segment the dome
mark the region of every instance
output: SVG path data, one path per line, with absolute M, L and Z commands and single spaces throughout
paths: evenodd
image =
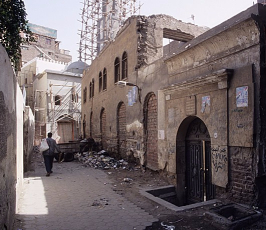
M 68 65 L 65 71 L 68 72 L 82 74 L 85 69 L 89 67 L 89 65 L 84 62 L 80 60 L 78 61 L 72 62 L 72 63 Z

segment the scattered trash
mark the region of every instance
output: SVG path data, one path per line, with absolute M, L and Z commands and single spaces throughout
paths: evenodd
M 100 202 L 97 200 L 95 200 L 92 205 L 93 206 L 100 206 Z
M 116 160 L 108 155 L 106 151 L 104 150 L 99 151 L 101 152 L 84 152 L 83 154 L 77 153 L 76 156 L 80 162 L 81 162 L 88 166 L 98 169 L 106 169 L 104 170 L 121 168 L 124 169 L 129 169 L 129 163 L 124 160 Z
M 124 178 L 123 181 L 126 182 L 131 182 L 134 181 L 130 178 Z
M 175 230 L 175 226 L 170 225 L 170 226 L 167 225 L 162 222 L 161 221 L 161 226 L 165 228 L 163 229 L 170 230 Z
M 94 200 L 92 206 L 101 207 L 108 205 L 109 205 L 108 201 L 109 203 L 109 200 L 105 198 L 101 198 L 100 200 Z
M 183 220 L 183 218 L 181 219 L 173 222 L 169 222 L 170 224 L 177 223 Z
M 102 150 L 99 152 L 95 154 L 102 155 L 108 155 L 108 152 L 104 151 L 106 150 Z

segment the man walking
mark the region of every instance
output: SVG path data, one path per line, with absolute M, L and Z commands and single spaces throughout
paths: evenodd
M 48 138 L 46 138 L 47 142 L 49 146 L 49 149 L 43 152 L 44 161 L 47 174 L 46 173 L 47 178 L 53 171 L 52 172 L 54 157 L 55 153 L 55 149 L 58 153 L 61 153 L 60 149 L 56 143 L 57 142 L 53 139 L 52 138 L 52 134 L 50 131 L 48 134 Z

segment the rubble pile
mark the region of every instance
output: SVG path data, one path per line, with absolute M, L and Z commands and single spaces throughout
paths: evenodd
M 86 165 L 98 169 L 96 168 L 103 169 L 117 169 L 115 168 L 129 169 L 129 163 L 124 160 L 117 160 L 107 155 L 109 154 L 103 150 L 99 152 L 84 152 L 83 154 L 77 153 L 76 156 L 80 162 L 81 162 Z

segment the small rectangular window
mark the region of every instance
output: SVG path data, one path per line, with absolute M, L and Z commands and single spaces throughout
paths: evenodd
M 61 96 L 60 95 L 56 95 L 55 98 L 55 105 L 61 105 Z
M 47 38 L 46 39 L 46 43 L 47 45 L 51 45 L 51 39 Z

